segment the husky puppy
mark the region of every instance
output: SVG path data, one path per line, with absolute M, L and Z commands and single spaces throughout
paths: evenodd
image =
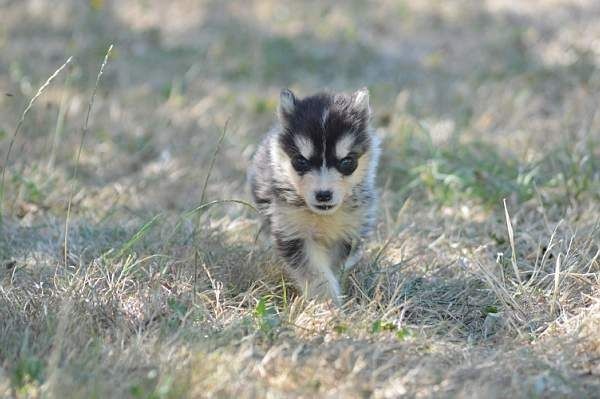
M 369 126 L 370 115 L 369 94 L 366 88 L 349 95 L 322 93 L 301 99 L 287 89 L 281 90 L 277 124 L 266 136 L 255 153 L 249 173 L 249 181 L 254 200 L 270 227 L 271 234 L 280 254 L 285 260 L 287 271 L 306 296 L 334 300 L 337 304 L 341 300 L 340 275 L 358 262 L 362 254 L 362 243 L 372 229 L 375 221 L 377 195 L 375 181 L 379 155 L 379 140 Z

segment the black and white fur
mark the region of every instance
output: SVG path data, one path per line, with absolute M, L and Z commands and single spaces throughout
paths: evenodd
M 376 171 L 380 152 L 378 139 L 369 126 L 370 115 L 369 94 L 366 88 L 349 95 L 321 93 L 302 99 L 297 98 L 290 90 L 285 89 L 281 92 L 278 113 L 278 123 L 265 137 L 254 156 L 249 173 L 249 180 L 254 201 L 266 218 L 276 245 L 298 287 L 309 297 L 332 298 L 337 304 L 341 299 L 339 276 L 358 262 L 362 253 L 362 243 L 372 229 L 375 221 L 377 196 L 375 186 Z

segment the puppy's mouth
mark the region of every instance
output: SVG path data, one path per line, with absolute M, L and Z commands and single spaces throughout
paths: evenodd
M 335 207 L 334 205 L 315 205 L 316 208 L 320 210 L 325 211 L 329 210 Z
M 313 213 L 321 215 L 326 215 L 333 214 L 337 209 L 339 204 L 311 204 L 310 208 Z

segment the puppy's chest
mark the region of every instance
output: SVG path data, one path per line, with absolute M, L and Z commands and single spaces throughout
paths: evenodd
M 277 210 L 273 215 L 274 226 L 282 233 L 292 238 L 312 239 L 327 244 L 349 239 L 358 238 L 362 221 L 360 212 L 352 212 L 342 209 L 332 215 L 318 215 L 305 209 L 282 207 Z

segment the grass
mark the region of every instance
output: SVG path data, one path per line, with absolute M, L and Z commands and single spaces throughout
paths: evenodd
M 0 247 L 0 397 L 120 397 L 143 398 L 210 397 L 596 397 L 600 387 L 600 158 L 597 51 L 585 33 L 600 29 L 593 3 L 564 1 L 533 4 L 437 2 L 382 2 L 368 9 L 356 2 L 332 5 L 289 4 L 278 2 L 206 2 L 191 8 L 186 2 L 61 2 L 9 3 L 0 14 L 0 148 L 3 154 Z M 284 276 L 269 241 L 259 234 L 260 221 L 244 189 L 245 169 L 260 137 L 271 125 L 280 86 L 290 86 L 303 95 L 324 87 L 349 90 L 370 87 L 375 126 L 385 145 L 379 176 L 381 199 L 379 224 L 362 262 L 344 281 L 348 300 L 341 308 L 302 299 Z M 116 44 L 110 59 L 105 58 L 108 43 Z M 56 67 L 72 55 L 67 71 Z

